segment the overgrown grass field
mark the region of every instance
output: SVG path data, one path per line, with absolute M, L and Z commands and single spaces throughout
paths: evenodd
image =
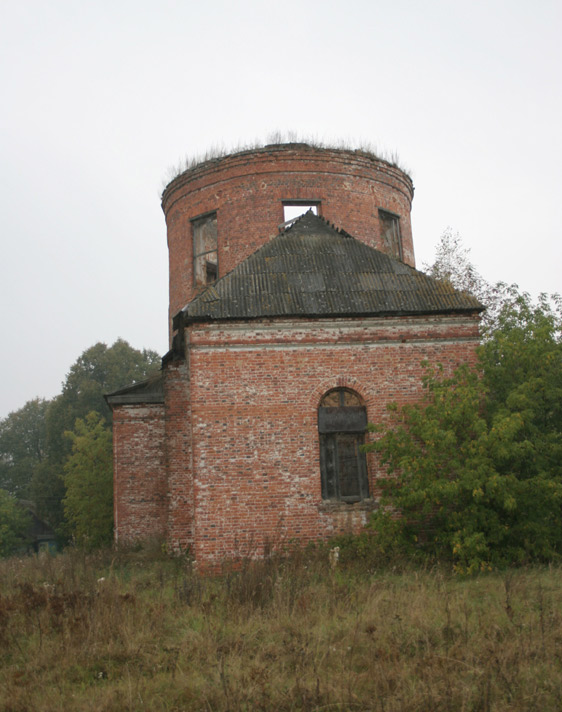
M 254 563 L 243 562 L 238 569 L 213 578 L 198 576 L 186 559 L 171 559 L 147 552 L 87 555 L 74 550 L 61 556 L 0 560 L 0 709 L 5 712 L 163 710 L 342 710 L 413 711 L 562 710 L 562 569 L 554 567 L 520 569 L 463 579 L 441 570 L 368 570 L 352 563 L 331 568 L 327 549 Z

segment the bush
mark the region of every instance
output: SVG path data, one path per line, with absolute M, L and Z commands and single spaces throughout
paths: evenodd
M 0 489 L 0 556 L 9 556 L 25 542 L 25 534 L 30 522 L 29 514 L 19 506 L 15 498 L 10 495 L 7 491 Z
M 72 452 L 65 465 L 65 474 L 66 496 L 63 503 L 70 532 L 78 544 L 89 549 L 111 545 L 113 530 L 113 492 L 112 437 L 111 433 L 105 426 L 105 421 L 96 412 L 91 412 L 85 420 L 77 419 L 74 431 L 66 434 L 72 441 Z

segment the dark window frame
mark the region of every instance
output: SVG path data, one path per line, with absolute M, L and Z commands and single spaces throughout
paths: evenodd
M 366 457 L 361 447 L 365 442 L 365 433 L 367 422 L 366 409 L 357 393 L 344 387 L 326 392 L 318 409 L 318 422 L 320 455 L 322 500 L 327 501 L 338 501 L 350 504 L 370 499 Z M 337 393 L 339 405 L 325 405 L 326 401 L 331 402 Z M 354 404 L 346 404 L 344 400 L 349 400 Z
M 378 209 L 381 241 L 385 249 L 394 257 L 403 261 L 402 237 L 400 223 L 400 216 L 387 210 Z
M 193 281 L 195 286 L 207 286 L 215 282 L 219 276 L 218 241 L 218 227 L 217 212 L 213 211 L 198 216 L 191 220 L 192 232 L 193 264 Z M 197 232 L 198 228 L 207 225 L 214 221 L 214 246 L 210 249 L 202 250 L 200 252 L 197 244 L 198 237 Z M 205 259 L 206 255 L 215 255 L 215 260 L 211 260 Z

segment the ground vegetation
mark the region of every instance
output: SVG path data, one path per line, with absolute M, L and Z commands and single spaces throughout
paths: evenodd
M 201 576 L 187 558 L 169 559 L 158 554 L 103 552 L 87 555 L 77 549 L 56 557 L 0 560 L 0 710 L 46 712 L 63 709 L 94 712 L 214 710 L 373 710 L 383 712 L 425 712 L 559 710 L 562 705 L 562 669 L 558 658 L 562 636 L 562 573 L 558 567 L 534 567 L 461 578 L 444 569 L 371 569 L 331 562 L 327 548 L 270 557 L 254 564 L 246 560 L 216 576 Z

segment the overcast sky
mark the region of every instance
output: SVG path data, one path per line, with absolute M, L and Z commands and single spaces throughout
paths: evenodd
M 337 0 L 259 1 L 125 0 L 0 0 L 0 178 L 2 325 L 3 340 L 0 418 L 37 396 L 50 398 L 57 394 L 69 368 L 83 350 L 99 341 L 111 344 L 120 336 L 136 347 L 167 351 L 167 246 L 160 194 L 170 167 L 213 146 L 230 147 L 267 139 L 274 131 L 291 131 L 329 141 L 367 142 L 398 155 L 411 174 L 416 188 L 412 218 L 417 265 L 431 261 L 438 238 L 448 226 L 459 232 L 477 267 L 488 280 L 514 282 L 532 293 L 561 291 L 562 155 L 562 3 L 554 1 Z

